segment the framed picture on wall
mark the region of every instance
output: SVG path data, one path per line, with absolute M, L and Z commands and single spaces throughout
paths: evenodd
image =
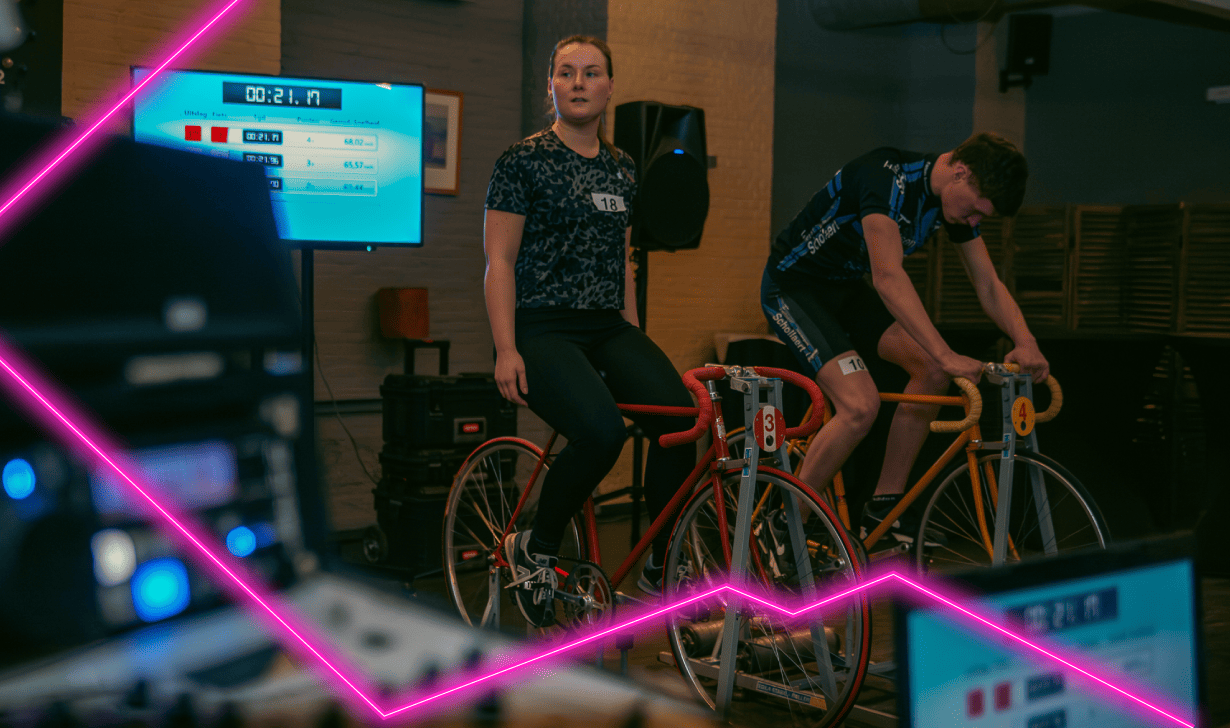
M 459 157 L 461 139 L 463 98 L 462 92 L 428 89 L 425 95 L 423 166 L 425 192 L 435 194 L 458 195 Z

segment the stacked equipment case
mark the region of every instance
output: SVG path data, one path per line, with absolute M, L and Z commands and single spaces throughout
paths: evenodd
M 378 487 L 373 490 L 380 542 L 378 547 L 370 542 L 365 549 L 370 559 L 419 575 L 441 567 L 441 529 L 446 499 L 455 476 L 471 451 L 488 439 L 516 434 L 516 407 L 500 396 L 493 375 L 468 373 L 448 377 L 448 341 L 407 341 L 406 373 L 389 375 L 381 387 L 384 445 L 379 457 L 383 473 Z M 414 375 L 414 351 L 423 347 L 439 349 L 440 376 Z

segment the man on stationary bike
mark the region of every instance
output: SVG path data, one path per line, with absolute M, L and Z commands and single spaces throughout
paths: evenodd
M 828 483 L 871 428 L 880 406 L 878 389 L 859 353 L 874 354 L 905 369 L 910 378 L 905 390 L 909 394 L 944 394 L 953 377 L 965 377 L 976 383 L 981 377 L 981 362 L 952 351 L 932 324 L 902 262 L 942 226 L 959 254 L 984 311 L 1015 344 L 1005 360 L 1017 363 L 1037 381 L 1045 380 L 1049 368 L 1016 303 L 998 277 L 979 232 L 979 222 L 990 215 L 1014 216 L 1023 200 L 1027 175 L 1026 159 L 1011 142 L 991 133 L 978 133 L 951 151 L 936 155 L 880 147 L 845 165 L 774 240 L 762 280 L 762 306 L 771 328 L 811 372 L 836 412 L 816 436 L 804 460 L 799 477 L 816 489 Z M 885 458 L 875 492 L 863 511 L 861 534 L 864 538 L 900 500 L 908 475 L 939 406 L 899 404 L 890 427 Z M 919 522 L 893 523 L 889 533 L 899 542 L 912 543 Z M 928 543 L 943 536 L 927 532 Z

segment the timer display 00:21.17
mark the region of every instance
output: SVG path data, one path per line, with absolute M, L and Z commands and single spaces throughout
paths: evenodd
M 341 88 L 295 86 L 274 84 L 263 84 L 232 82 L 222 82 L 222 103 L 229 103 L 274 106 L 294 106 L 341 110 Z

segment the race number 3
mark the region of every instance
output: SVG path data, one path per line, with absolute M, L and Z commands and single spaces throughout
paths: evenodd
M 597 193 L 592 193 L 592 198 L 597 209 L 606 212 L 624 212 L 626 209 L 624 198 L 620 195 Z
M 769 452 L 775 451 L 779 448 L 782 425 L 782 416 L 780 411 L 771 405 L 764 405 L 756 415 L 753 426 L 757 444 L 762 451 Z

